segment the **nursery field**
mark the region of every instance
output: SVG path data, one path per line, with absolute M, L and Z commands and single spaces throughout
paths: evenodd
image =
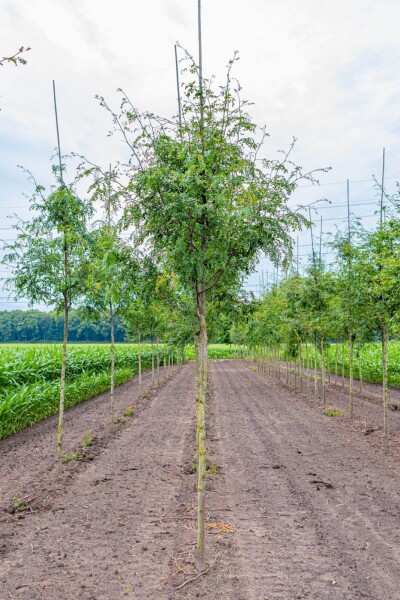
M 56 415 L 0 441 L 0 597 L 42 600 L 77 597 L 83 600 L 118 600 L 126 598 L 173 600 L 208 598 L 215 600 L 398 600 L 400 575 L 398 490 L 400 483 L 400 413 L 393 413 L 389 442 L 384 442 L 379 405 L 358 396 L 353 421 L 343 412 L 339 417 L 328 417 L 320 401 L 294 390 L 243 361 L 222 359 L 211 361 L 207 419 L 209 472 L 207 481 L 206 572 L 198 574 L 193 566 L 196 492 L 193 465 L 195 451 L 194 362 L 176 367 L 157 389 L 151 389 L 151 372 L 143 374 L 145 393 L 140 399 L 136 379 L 116 389 L 117 423 L 108 423 L 108 394 L 104 393 L 65 411 L 65 452 L 80 452 L 80 459 L 58 465 L 55 458 Z M 348 401 L 337 385 L 328 386 L 328 403 L 340 409 Z M 91 432 L 90 445 L 83 443 Z M 127 406 L 134 412 L 125 417 Z

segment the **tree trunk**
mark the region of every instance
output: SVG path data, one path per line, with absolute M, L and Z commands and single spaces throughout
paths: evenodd
M 353 342 L 353 336 L 352 331 L 350 331 L 349 338 L 349 411 L 351 420 L 353 418 L 354 410 L 354 393 L 353 386 L 354 388 L 353 381 L 354 377 L 353 370 L 354 370 L 353 365 L 354 361 Z
M 138 326 L 138 367 L 139 387 L 139 398 L 143 397 L 142 396 L 142 374 L 141 353 L 141 339 L 140 326 Z
M 300 387 L 300 393 L 304 392 L 303 391 L 303 362 L 302 347 L 302 343 L 300 340 L 299 347 L 299 367 Z
M 206 306 L 205 283 L 202 282 L 200 293 L 198 295 L 197 314 L 199 323 L 198 342 L 196 346 L 197 353 L 196 358 L 198 375 L 196 379 L 197 443 L 198 468 L 197 477 L 198 506 L 197 511 L 197 544 L 196 567 L 198 571 L 204 571 L 204 544 L 205 522 L 205 498 L 206 476 L 206 439 L 205 416 L 205 407 L 207 383 L 208 361 L 208 347 L 206 313 Z
M 310 397 L 310 385 L 311 381 L 310 372 L 310 357 L 308 347 L 308 340 L 306 340 L 305 344 L 306 354 L 306 358 L 307 386 L 307 396 Z
M 152 388 L 154 388 L 155 378 L 155 367 L 154 352 L 153 337 L 152 339 L 151 358 L 152 364 L 151 369 L 152 367 Z
M 388 334 L 385 326 L 382 330 L 382 367 L 383 379 L 382 383 L 383 403 L 383 415 L 384 433 L 386 441 L 389 437 L 389 425 L 388 402 L 388 376 L 387 363 L 388 341 Z
M 114 392 L 115 382 L 115 333 L 114 314 L 112 304 L 110 301 L 110 329 L 111 343 L 110 347 L 111 361 L 111 376 L 110 399 L 110 422 L 113 422 L 115 414 Z
M 318 400 L 318 374 L 317 353 L 317 338 L 315 335 L 314 346 L 314 400 Z
M 342 387 L 344 387 L 345 371 L 345 353 L 344 342 L 342 339 Z
M 159 345 L 159 338 L 157 335 L 156 340 L 156 346 L 157 364 L 157 386 L 159 386 L 160 382 L 160 364 Z
M 320 344 L 321 352 L 321 358 L 320 363 L 321 377 L 322 391 L 323 403 L 325 406 L 326 402 L 326 392 L 325 371 L 325 356 L 324 339 L 322 335 L 321 336 L 321 340 Z
M 57 448 L 57 456 L 59 461 L 62 461 L 63 426 L 64 409 L 65 399 L 65 379 L 66 375 L 67 353 L 68 328 L 69 308 L 67 291 L 64 291 L 64 323 L 63 334 L 62 357 L 60 384 L 59 420 L 58 423 Z M 66 256 L 66 263 L 68 266 L 68 259 Z
M 337 384 L 338 366 L 338 341 L 336 340 L 335 358 L 335 385 Z
M 359 384 L 359 388 L 361 395 L 363 392 L 363 383 L 362 366 L 361 347 L 359 347 L 358 352 L 358 366 Z

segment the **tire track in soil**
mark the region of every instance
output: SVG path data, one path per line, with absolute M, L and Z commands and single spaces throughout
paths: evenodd
M 276 387 L 245 367 L 243 363 L 222 361 L 212 366 L 215 401 L 215 418 L 219 432 L 218 457 L 224 466 L 226 491 L 225 504 L 231 508 L 231 523 L 241 531 L 235 536 L 243 571 L 246 575 L 248 600 L 274 599 L 352 600 L 363 598 L 371 600 L 398 600 L 400 575 L 398 488 L 400 481 L 399 468 L 391 469 L 386 465 L 384 453 L 374 454 L 365 437 L 352 434 L 344 427 L 331 426 L 328 417 L 323 416 L 297 396 Z
M 192 416 L 194 392 L 193 379 L 193 364 L 185 366 L 152 397 L 139 417 L 110 442 L 98 458 L 87 464 L 76 476 L 52 510 L 26 516 L 20 520 L 10 516 L 7 520 L 13 547 L 0 563 L 0 598 L 19 598 L 33 600 L 57 600 L 74 598 L 96 600 L 116 600 L 127 597 L 149 600 L 168 598 L 161 578 L 170 575 L 169 561 L 174 549 L 174 538 L 179 535 L 176 522 L 159 520 L 163 514 L 175 514 L 188 424 Z

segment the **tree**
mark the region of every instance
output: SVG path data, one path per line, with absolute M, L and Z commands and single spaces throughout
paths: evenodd
M 382 349 L 383 413 L 383 426 L 386 439 L 389 435 L 388 390 L 388 375 L 387 354 L 389 337 L 398 327 L 400 312 L 400 220 L 394 216 L 375 231 L 364 234 L 362 241 L 356 250 L 353 262 L 353 267 L 357 286 L 354 298 L 358 312 L 363 313 L 370 326 L 379 331 Z
M 193 331 L 196 353 L 197 460 L 198 517 L 197 538 L 197 569 L 204 568 L 204 527 L 206 463 L 205 398 L 207 382 L 208 306 L 212 293 L 237 286 L 242 277 L 251 272 L 262 250 L 275 261 L 283 260 L 291 253 L 292 243 L 290 231 L 304 225 L 305 219 L 288 207 L 288 201 L 301 178 L 313 179 L 311 173 L 305 174 L 290 161 L 290 151 L 284 154 L 282 160 L 258 159 L 266 134 L 264 129 L 260 133 L 245 111 L 248 103 L 240 98 L 240 87 L 232 84 L 231 71 L 235 58 L 229 65 L 226 85 L 215 92 L 210 81 L 201 79 L 187 84 L 182 105 L 183 120 L 181 127 L 178 119 L 167 120 L 148 113 L 141 114 L 124 94 L 120 115 L 113 112 L 104 99 L 100 99 L 102 105 L 111 112 L 116 129 L 122 133 L 132 153 L 132 157 L 127 173 L 131 198 L 126 208 L 126 221 L 135 223 L 144 243 L 150 243 L 160 254 L 165 255 L 174 272 L 191 294 Z M 197 73 L 197 66 L 191 61 L 190 73 Z
M 85 291 L 84 286 L 89 264 L 87 223 L 93 211 L 91 203 L 81 199 L 75 193 L 73 184 L 67 187 L 60 180 L 58 189 L 54 190 L 46 197 L 44 188 L 36 183 L 31 175 L 30 177 L 35 184 L 35 190 L 31 199 L 31 208 L 38 214 L 30 221 L 20 221 L 16 226 L 18 233 L 17 240 L 6 247 L 7 252 L 2 262 L 12 268 L 13 276 L 7 280 L 7 286 L 15 291 L 15 298 L 28 298 L 30 305 L 42 303 L 55 307 L 58 312 L 63 312 L 64 317 L 62 359 L 60 382 L 60 396 L 57 447 L 58 460 L 62 459 L 63 420 L 69 313 L 71 306 Z M 53 172 L 57 174 L 56 167 Z

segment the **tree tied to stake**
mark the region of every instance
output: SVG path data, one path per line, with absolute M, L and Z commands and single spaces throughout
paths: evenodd
M 112 114 L 115 130 L 122 134 L 132 154 L 128 169 L 130 199 L 125 210 L 126 223 L 134 222 L 143 242 L 150 242 L 161 255 L 167 255 L 167 259 L 180 281 L 190 291 L 194 326 L 193 330 L 196 352 L 197 462 L 198 515 L 197 536 L 197 569 L 204 569 L 204 530 L 206 455 L 205 404 L 207 384 L 208 303 L 212 295 L 236 287 L 255 266 L 262 251 L 276 263 L 290 258 L 293 243 L 290 232 L 307 224 L 304 217 L 289 208 L 288 201 L 301 179 L 313 180 L 314 172 L 305 173 L 291 161 L 290 155 L 294 142 L 281 159 L 258 159 L 267 134 L 253 123 L 247 113 L 248 102 L 242 100 L 240 86 L 230 75 L 236 56 L 228 64 L 226 84 L 215 91 L 212 80 L 203 79 L 201 88 L 197 79 L 183 85 L 181 127 L 178 118 L 165 119 L 148 112 L 140 113 L 124 93 L 119 115 L 100 97 L 100 103 Z M 190 76 L 198 75 L 198 68 L 188 54 Z
M 58 460 L 62 459 L 63 421 L 67 356 L 68 322 L 71 305 L 84 293 L 89 263 L 89 248 L 87 230 L 87 223 L 93 212 L 91 203 L 78 197 L 75 192 L 73 184 L 68 187 L 57 177 L 59 187 L 46 196 L 44 188 L 36 183 L 33 177 L 29 174 L 35 186 L 35 190 L 31 200 L 31 209 L 38 213 L 29 221 L 21 221 L 15 226 L 18 232 L 17 241 L 5 247 L 7 252 L 2 262 L 13 269 L 13 276 L 6 281 L 7 288 L 13 290 L 16 298 L 27 298 L 30 305 L 43 303 L 49 306 L 54 306 L 56 310 L 64 315 L 64 324 L 60 389 L 59 419 L 57 443 Z M 53 172 L 57 175 L 59 167 L 54 167 Z

